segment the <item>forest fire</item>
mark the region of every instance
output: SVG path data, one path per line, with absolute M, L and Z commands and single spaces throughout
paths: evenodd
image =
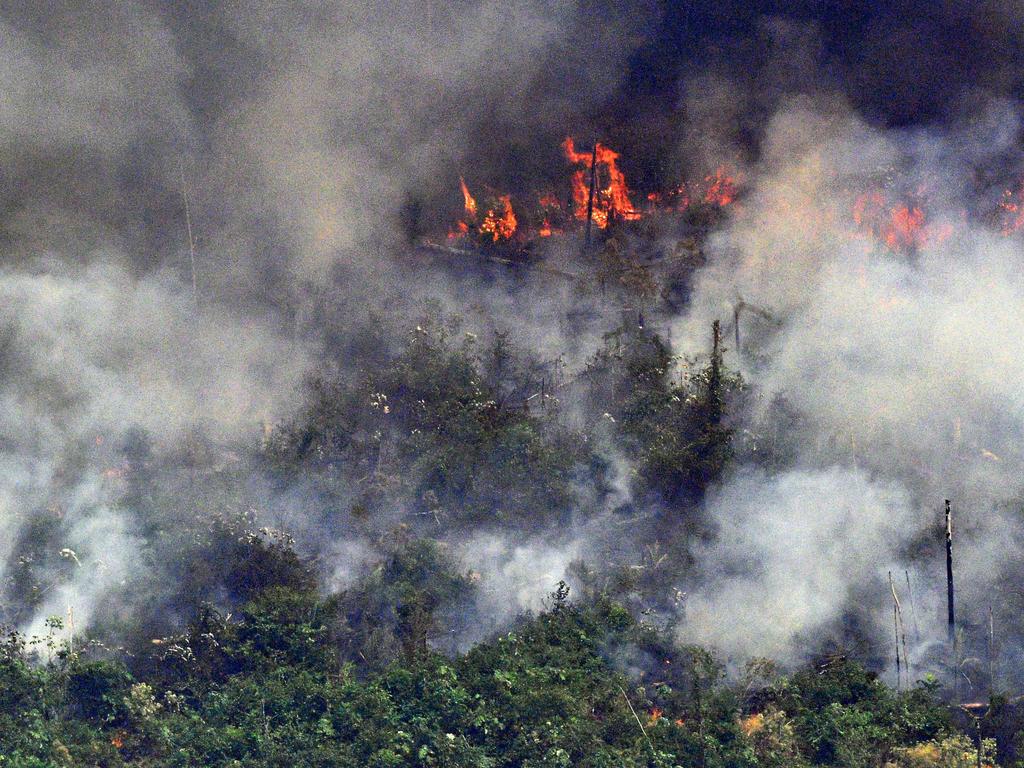
M 447 234 L 450 241 L 472 236 L 481 245 L 497 245 L 514 241 L 524 244 L 535 238 L 549 238 L 590 221 L 602 231 L 616 223 L 633 222 L 655 215 L 684 214 L 697 207 L 738 210 L 742 179 L 727 166 L 720 166 L 697 181 L 685 182 L 667 190 L 648 193 L 642 209 L 633 203 L 634 196 L 618 163 L 622 154 L 598 141 L 589 151 L 579 151 L 573 138 L 568 136 L 561 145 L 566 161 L 572 167 L 565 198 L 551 191 L 534 195 L 534 205 L 514 203 L 512 195 L 492 191 L 484 206 L 479 204 L 462 176 L 459 180 L 464 212 Z M 953 234 L 956 220 L 934 218 L 928 211 L 928 196 L 923 186 L 908 194 L 900 194 L 885 186 L 870 186 L 857 193 L 850 209 L 850 237 L 879 244 L 893 253 L 904 254 L 946 241 Z M 1003 193 L 995 213 L 1000 231 L 1007 236 L 1024 229 L 1024 181 Z
M 684 212 L 696 203 L 722 208 L 735 204 L 739 189 L 737 178 L 723 165 L 699 182 L 680 185 L 671 191 L 647 194 L 648 205 L 642 212 L 635 204 L 624 173 L 617 164 L 621 154 L 598 141 L 590 151 L 577 151 L 573 137 L 567 137 L 562 145 L 565 158 L 574 168 L 570 177 L 569 211 L 565 210 L 557 195 L 550 191 L 537 195 L 535 208 L 523 212 L 528 220 L 524 223 L 516 214 L 511 195 L 496 193 L 481 217 L 479 205 L 462 176 L 459 181 L 463 202 L 463 215 L 449 231 L 448 238 L 452 240 L 474 235 L 483 243 L 498 244 L 516 239 L 547 238 L 562 232 L 565 224 L 573 220 L 582 224 L 589 220 L 600 229 L 606 229 L 615 222 L 637 221 L 652 213 Z

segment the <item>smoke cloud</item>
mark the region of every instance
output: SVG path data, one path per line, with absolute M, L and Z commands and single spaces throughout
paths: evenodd
M 188 474 L 205 461 L 260 522 L 286 526 L 323 559 L 328 589 L 346 586 L 374 561 L 375 534 L 334 512 L 307 486 L 273 487 L 251 462 L 264 429 L 302 409 L 306 378 L 321 367 L 355 378 L 368 313 L 385 312 L 384 348 L 425 298 L 438 297 L 478 329 L 515 328 L 515 342 L 576 372 L 625 312 L 572 280 L 592 269 L 573 242 L 532 253 L 551 271 L 510 278 L 421 262 L 411 244 L 450 225 L 461 173 L 474 188 L 533 194 L 566 176 L 558 144 L 568 134 L 614 146 L 636 191 L 731 163 L 745 189 L 739 204 L 706 239 L 683 303 L 648 314 L 682 353 L 703 353 L 711 320 L 729 321 L 741 301 L 759 311 L 740 314 L 740 342 L 726 357 L 753 384 L 753 404 L 737 418 L 760 448 L 710 493 L 701 510 L 714 529 L 664 583 L 687 598 L 669 611 L 680 638 L 715 644 L 733 658 L 770 654 L 793 661 L 801 644 L 839 638 L 852 623 L 874 640 L 889 629 L 886 572 L 909 570 L 919 590 L 921 664 L 942 628 L 935 530 L 943 498 L 955 499 L 961 591 L 967 625 L 1018 580 L 1020 525 L 1024 286 L 1017 264 L 1018 241 L 984 219 L 1020 168 L 1020 71 L 1010 63 L 1022 32 L 1015 5 L 981 2 L 828 8 L 779 14 L 757 3 L 691 4 L 682 12 L 653 3 L 463 0 L 454 3 L 224 2 L 173 4 L 45 1 L 0 11 L 0 421 L 0 580 L 8 583 L 25 560 L 24 541 L 60 541 L 47 559 L 51 590 L 13 620 L 32 633 L 72 605 L 78 627 L 129 604 L 163 573 L 143 551 L 184 513 L 214 516 L 222 503 Z M 637 563 L 654 538 L 680 535 L 641 521 L 617 529 L 608 509 L 629 507 L 630 463 L 610 430 L 595 441 L 615 491 L 583 490 L 590 517 L 555 531 L 439 531 L 480 580 L 477 610 L 496 626 L 538 603 L 578 558 Z M 852 219 L 861 193 L 874 187 L 927 201 L 926 237 L 905 248 L 878 248 L 877 234 Z M 154 483 L 156 502 L 124 484 L 125 465 L 181 474 Z M 561 407 L 575 421 L 587 410 L 567 387 Z
M 699 554 L 706 577 L 690 598 L 681 634 L 713 642 L 738 655 L 786 655 L 796 638 L 821 637 L 851 612 L 865 614 L 881 639 L 890 599 L 885 571 L 916 573 L 926 644 L 943 634 L 942 499 L 952 498 L 964 553 L 957 558 L 957 578 L 970 592 L 959 598 L 964 623 L 978 622 L 997 594 L 1019 576 L 1005 543 L 1020 526 L 1004 512 L 1020 498 L 1019 441 L 1024 425 L 1017 388 L 1022 295 L 1015 243 L 989 224 L 970 221 L 972 161 L 1001 152 L 1002 129 L 980 119 L 975 132 L 887 131 L 871 128 L 839 104 L 797 100 L 772 117 L 742 212 L 710 242 L 711 261 L 699 275 L 690 314 L 676 326 L 698 346 L 712 318 L 730 319 L 739 300 L 765 310 L 766 315 L 741 314 L 740 347 L 729 356 L 756 385 L 757 396 L 748 416 L 769 451 L 786 458 L 768 473 L 742 469 L 708 500 L 707 509 L 720 527 L 716 540 Z M 928 190 L 927 239 L 902 254 L 865 240 L 854 219 L 857 191 L 895 167 L 907 188 Z

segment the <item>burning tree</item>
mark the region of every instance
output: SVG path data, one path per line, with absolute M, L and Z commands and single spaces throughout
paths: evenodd
M 617 218 L 630 221 L 639 219 L 641 215 L 632 203 L 624 174 L 618 167 L 619 153 L 600 143 L 596 143 L 592 152 L 577 152 L 573 138 L 567 136 L 562 146 L 569 163 L 585 167 L 575 171 L 572 177 L 572 193 L 575 217 L 581 221 L 591 221 L 602 230 Z

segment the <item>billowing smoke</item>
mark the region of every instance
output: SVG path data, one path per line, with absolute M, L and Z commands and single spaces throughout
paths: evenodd
M 0 579 L 15 585 L 20 569 L 43 567 L 54 574 L 28 614 L 16 607 L 3 617 L 36 634 L 51 614 L 87 628 L 98 604 L 123 605 L 174 573 L 153 562 L 153 537 L 178 528 L 183 513 L 214 518 L 223 504 L 210 489 L 223 469 L 243 475 L 264 431 L 299 408 L 307 375 L 325 357 L 344 368 L 349 332 L 376 306 L 410 314 L 424 296 L 448 292 L 441 281 L 403 285 L 398 268 L 408 236 L 435 223 L 430 208 L 471 161 L 479 182 L 507 172 L 512 158 L 495 149 L 517 142 L 524 157 L 542 134 L 554 153 L 567 124 L 589 125 L 586 111 L 613 93 L 636 35 L 656 16 L 648 9 L 555 2 L 373 3 L 212 3 L 191 6 L 53 2 L 6 8 L 0 17 L 0 69 L 7 85 L 0 100 L 2 360 L 3 464 L 0 516 L 4 545 Z M 300 489 L 273 492 L 255 475 L 233 492 L 262 519 L 283 523 L 310 540 L 322 539 L 317 497 Z M 353 553 L 354 532 L 336 532 L 334 582 L 345 583 L 361 562 Z M 190 472 L 203 463 L 213 474 L 201 482 L 168 479 L 168 468 L 179 463 Z M 494 312 L 505 312 L 505 291 L 480 292 Z
M 1024 292 L 1015 240 L 969 217 L 976 159 L 1006 151 L 1014 132 L 980 119 L 974 132 L 888 132 L 870 128 L 843 108 L 797 100 L 773 116 L 742 212 L 711 242 L 712 262 L 699 274 L 692 310 L 679 328 L 702 343 L 712 317 L 730 321 L 739 301 L 763 309 L 765 314 L 739 313 L 739 347 L 730 353 L 759 391 L 750 417 L 766 450 L 785 457 L 767 472 L 741 470 L 708 500 L 707 509 L 719 525 L 719 535 L 699 556 L 706 579 L 690 598 L 682 635 L 718 644 L 739 655 L 780 655 L 858 615 L 877 625 L 874 637 L 884 643 L 884 620 L 892 602 L 885 572 L 916 575 L 923 642 L 940 639 L 944 632 L 941 530 L 943 499 L 952 498 L 963 549 L 957 560 L 961 617 L 976 624 L 1020 572 L 1011 555 L 1020 525 L 1004 512 L 1021 495 L 1019 439 L 1024 430 L 1018 381 Z M 899 168 L 900 182 L 928 197 L 928 217 L 914 246 L 901 252 L 866 241 L 853 215 L 859 193 L 888 170 Z M 1017 117 L 1002 113 L 1012 127 Z
M 758 3 L 689 4 L 683 13 L 654 3 L 497 1 L 349 3 L 333 2 L 86 3 L 50 0 L 0 12 L 0 414 L 0 581 L 16 584 L 19 571 L 45 559 L 48 591 L 5 618 L 38 635 L 51 614 L 83 626 L 110 614 L 123 618 L 179 573 L 155 543 L 187 517 L 213 520 L 228 505 L 295 534 L 302 550 L 317 553 L 327 589 L 344 589 L 376 562 L 381 531 L 330 506 L 313 482 L 281 487 L 266 479 L 252 456 L 267 428 L 302 410 L 307 376 L 323 367 L 354 381 L 366 356 L 400 342 L 423 299 L 438 297 L 479 331 L 514 328 L 514 341 L 575 374 L 633 305 L 617 307 L 582 288 L 591 267 L 574 241 L 539 249 L 546 270 L 502 275 L 416 262 L 409 245 L 450 225 L 461 173 L 474 187 L 532 194 L 567 175 L 558 144 L 567 134 L 616 146 L 636 191 L 647 192 L 726 161 L 742 174 L 743 199 L 703 244 L 683 300 L 647 314 L 683 353 L 704 353 L 711 320 L 726 322 L 729 364 L 742 370 L 755 395 L 738 419 L 756 445 L 695 510 L 662 509 L 629 495 L 635 469 L 602 414 L 583 425 L 605 467 L 601 492 L 576 476 L 584 517 L 544 531 L 532 523 L 432 531 L 480 578 L 475 607 L 484 630 L 537 607 L 574 560 L 628 567 L 666 588 L 679 637 L 718 645 L 731 656 L 770 655 L 792 659 L 824 638 L 885 637 L 889 570 L 914 581 L 919 626 L 912 653 L 927 666 L 929 642 L 942 637 L 938 529 L 943 498 L 955 500 L 962 611 L 968 626 L 1015 581 L 1021 530 L 1013 506 L 1021 495 L 1023 283 L 1017 264 L 1018 241 L 985 218 L 1019 168 L 1021 76 L 1006 53 L 1019 48 L 1020 16 L 1010 3 L 918 3 L 766 16 Z M 926 200 L 927 219 L 913 234 L 881 232 L 876 210 L 908 197 Z M 712 523 L 690 552 L 658 550 L 697 515 Z M 591 419 L 585 398 L 568 386 L 554 395 L 569 421 Z M 363 339 L 372 313 L 386 314 L 377 349 Z M 404 521 L 410 499 L 388 513 L 387 524 Z M 875 187 L 893 199 L 858 198 Z
M 886 573 L 899 566 L 899 545 L 915 514 L 905 491 L 894 484 L 873 483 L 862 470 L 835 467 L 818 470 L 793 470 L 773 476 L 751 471 L 740 474 L 708 500 L 709 511 L 720 524 L 716 542 L 700 550 L 698 556 L 710 576 L 688 600 L 683 632 L 692 640 L 712 642 L 739 660 L 759 656 L 791 661 L 823 627 L 839 621 L 865 583 L 882 586 Z

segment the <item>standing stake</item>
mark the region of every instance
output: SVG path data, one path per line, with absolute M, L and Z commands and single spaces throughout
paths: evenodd
M 916 611 L 909 574 L 909 570 L 905 570 L 905 577 L 908 589 L 908 593 L 914 627 L 915 637 L 915 642 L 920 643 L 920 633 L 916 615 Z
M 181 192 L 183 200 L 189 248 L 191 280 L 193 298 L 194 304 L 198 305 L 197 283 L 195 249 L 195 245 L 191 220 L 189 200 L 183 162 L 180 160 L 179 165 L 181 180 Z
M 896 673 L 897 673 L 896 686 L 897 693 L 900 689 L 902 677 L 901 668 L 901 663 L 899 645 L 899 637 L 897 611 L 895 604 L 894 603 L 893 608 L 894 627 L 895 647 Z
M 945 535 L 947 587 L 947 636 L 951 655 L 954 699 L 957 695 L 958 685 L 957 655 L 956 650 L 955 625 L 954 590 L 952 541 L 952 522 L 950 500 L 946 499 L 945 504 L 945 522 L 946 526 Z
M 995 672 L 996 660 L 994 634 L 994 622 L 992 605 L 989 606 L 988 649 L 989 687 L 989 698 L 991 702 L 995 689 Z

